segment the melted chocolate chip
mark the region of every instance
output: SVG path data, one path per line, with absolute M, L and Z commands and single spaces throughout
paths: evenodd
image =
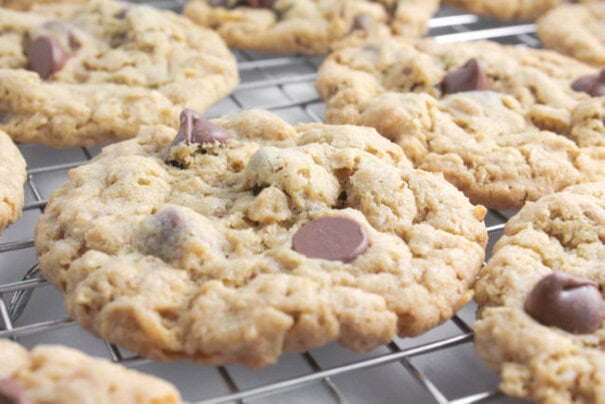
M 338 260 L 346 263 L 354 260 L 355 258 L 364 253 L 368 246 L 368 238 L 366 232 L 360 224 L 348 218 L 333 216 L 335 217 L 324 217 L 313 220 L 302 226 L 293 237 L 292 245 L 292 249 L 310 258 L 316 258 L 328 260 Z
M 585 92 L 594 97 L 605 96 L 605 68 L 598 73 L 599 74 L 584 76 L 579 78 L 574 81 L 571 85 L 572 89 L 579 92 Z
M 40 36 L 29 44 L 27 48 L 28 69 L 29 69 L 38 73 L 42 79 L 47 79 L 54 73 L 62 69 L 69 58 L 69 55 L 57 40 L 48 36 Z
M 444 94 L 450 94 L 469 91 L 481 91 L 490 90 L 490 87 L 486 73 L 481 63 L 477 59 L 473 58 L 464 63 L 466 64 L 461 67 L 448 72 L 441 83 L 441 89 Z
M 592 281 L 575 277 L 561 272 L 555 272 L 541 279 L 534 287 L 526 299 L 524 308 L 527 313 L 540 323 L 547 326 L 554 326 L 574 334 L 584 334 L 591 333 L 600 328 L 605 312 L 605 308 L 598 284 Z
M 186 145 L 195 144 L 199 144 L 201 145 L 213 143 L 227 143 L 230 139 L 229 133 L 224 129 L 209 122 L 196 112 L 190 109 L 186 109 L 181 112 L 180 119 L 181 125 L 178 133 L 173 141 L 173 145 L 184 141 Z
M 29 404 L 30 402 L 26 397 L 23 389 L 20 384 L 15 380 L 9 378 L 0 380 L 0 404 Z

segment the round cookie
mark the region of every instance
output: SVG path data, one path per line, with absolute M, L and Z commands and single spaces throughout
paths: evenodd
M 496 243 L 492 257 L 483 269 L 475 290 L 479 307 L 475 329 L 475 341 L 478 354 L 492 367 L 499 370 L 502 380 L 500 387 L 505 393 L 547 403 L 573 403 L 602 402 L 605 389 L 605 330 L 603 296 L 605 263 L 605 182 L 578 185 L 528 204 L 514 217 L 508 221 L 502 238 Z
M 26 180 L 26 163 L 19 150 L 9 137 L 4 132 L 0 131 L 0 233 L 9 225 L 20 217 L 24 202 L 24 183 Z
M 28 10 L 37 5 L 42 4 L 70 3 L 83 3 L 87 0 L 0 0 L 0 7 L 10 8 L 20 10 Z
M 191 358 L 198 362 L 216 364 L 241 363 L 251 368 L 273 364 L 283 352 L 301 352 L 336 340 L 356 353 L 390 341 L 395 334 L 414 336 L 448 319 L 472 297 L 471 288 L 483 259 L 486 240 L 485 207 L 471 205 L 465 196 L 439 176 L 412 168 L 399 147 L 369 128 L 318 124 L 289 125 L 270 113 L 252 110 L 223 117 L 208 123 L 191 111 L 183 111 L 181 131 L 173 142 L 176 130 L 159 126 L 144 128 L 138 138 L 107 147 L 89 164 L 70 171 L 71 179 L 54 193 L 36 229 L 36 246 L 43 275 L 65 294 L 65 304 L 70 316 L 98 335 L 142 355 L 160 359 Z
M 550 11 L 539 19 L 537 23 L 538 34 L 545 47 L 574 57 L 587 63 L 601 67 L 605 64 L 605 3 L 597 1 L 589 4 L 562 5 Z M 565 21 L 564 25 L 560 21 Z
M 444 0 L 442 4 L 458 7 L 471 12 L 495 18 L 510 20 L 534 20 L 553 8 L 560 4 L 564 4 L 567 0 Z M 595 0 L 577 0 L 575 2 L 585 3 Z
M 604 116 L 593 107 L 601 101 L 582 91 L 573 90 L 572 85 L 577 79 L 595 72 L 593 68 L 553 52 L 507 47 L 494 43 L 482 42 L 451 45 L 424 40 L 413 43 L 395 38 L 379 43 L 334 52 L 319 69 L 317 91 L 327 103 L 327 123 L 352 124 L 374 127 L 383 135 L 401 146 L 417 168 L 442 173 L 474 202 L 498 209 L 520 208 L 526 200 L 532 200 L 579 182 L 601 178 L 605 175 L 605 128 L 598 121 Z
M 38 346 L 29 352 L 18 344 L 8 340 L 0 340 L 0 402 L 38 404 L 82 403 L 99 404 L 105 403 L 148 404 L 158 403 L 175 404 L 182 401 L 176 388 L 164 380 L 116 365 L 104 360 L 90 357 L 78 351 L 57 345 Z
M 440 2 L 436 0 L 383 0 L 379 1 L 357 0 L 282 0 L 260 1 L 214 0 L 190 0 L 186 6 L 184 14 L 198 24 L 215 29 L 220 34 L 230 47 L 257 51 L 314 54 L 324 54 L 333 49 L 360 43 L 371 38 L 387 38 L 391 32 L 402 35 L 413 36 L 422 35 L 426 30 L 426 24 L 436 11 Z
M 0 87 L 4 95 L 0 101 L 0 108 L 3 112 L 0 127 L 19 142 L 36 142 L 58 147 L 81 145 L 87 146 L 135 136 L 139 126 L 149 124 L 176 124 L 182 107 L 192 107 L 202 111 L 215 101 L 229 93 L 239 80 L 235 60 L 218 35 L 171 12 L 104 0 L 94 0 L 79 8 L 65 20 L 48 20 L 45 16 L 0 9 Z

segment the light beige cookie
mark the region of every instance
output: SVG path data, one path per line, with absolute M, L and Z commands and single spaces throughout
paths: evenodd
M 57 345 L 38 346 L 29 352 L 18 344 L 8 340 L 0 340 L 0 403 L 37 404 L 86 403 L 94 404 L 113 403 L 136 404 L 152 404 L 157 403 L 168 404 L 181 402 L 180 396 L 176 388 L 164 380 L 116 365 L 104 360 L 92 358 L 78 351 Z
M 186 5 L 184 14 L 200 25 L 216 29 L 230 47 L 269 52 L 296 52 L 308 54 L 322 54 L 334 49 L 361 43 L 371 38 L 387 38 L 391 32 L 402 35 L 418 36 L 426 32 L 426 24 L 438 8 L 438 0 L 383 0 L 379 1 L 357 0 L 253 0 L 246 1 L 227 0 L 192 0 Z
M 68 3 L 83 3 L 87 0 L 0 0 L 0 7 L 10 8 L 20 10 L 28 10 L 40 4 L 45 4 Z
M 89 164 L 70 171 L 71 179 L 54 193 L 36 230 L 36 245 L 43 275 L 64 293 L 68 314 L 94 333 L 145 356 L 161 359 L 189 357 L 198 362 L 216 364 L 241 363 L 252 368 L 274 363 L 283 352 L 302 352 L 335 340 L 358 353 L 390 341 L 395 334 L 414 336 L 448 319 L 473 296 L 470 290 L 483 259 L 486 240 L 485 208 L 473 204 L 440 176 L 412 168 L 400 149 L 370 128 L 313 124 L 291 126 L 268 112 L 254 110 L 226 116 L 208 123 L 190 110 L 183 113 L 180 134 L 171 145 L 177 129 L 147 126 L 138 138 L 108 147 Z
M 467 11 L 491 17 L 510 20 L 534 20 L 553 8 L 560 4 L 564 4 L 568 0 L 444 0 L 443 4 L 449 5 L 461 8 Z M 577 0 L 574 2 L 586 3 L 595 0 Z
M 574 57 L 587 63 L 601 67 L 605 64 L 605 3 L 597 1 L 589 4 L 570 4 L 562 5 L 552 10 L 540 18 L 537 23 L 538 34 L 545 47 Z
M 476 299 L 479 305 L 478 317 L 475 326 L 475 338 L 477 353 L 492 367 L 498 370 L 502 377 L 501 388 L 505 393 L 546 403 L 602 403 L 605 399 L 605 330 L 603 296 L 605 281 L 605 182 L 578 185 L 528 204 L 506 224 L 503 237 L 496 243 L 492 257 L 483 269 L 476 287 Z
M 58 147 L 81 145 L 87 146 L 135 136 L 139 126 L 147 124 L 177 124 L 179 111 L 184 107 L 192 107 L 202 111 L 232 90 L 238 81 L 236 61 L 218 35 L 171 12 L 105 0 L 94 0 L 83 6 L 64 21 L 49 20 L 40 15 L 0 10 L 0 88 L 4 94 L 0 102 L 3 118 L 0 127 L 19 142 L 37 142 Z
M 474 202 L 498 209 L 520 208 L 526 200 L 532 200 L 579 182 L 600 178 L 605 174 L 605 129 L 595 106 L 601 99 L 571 88 L 575 80 L 596 71 L 588 66 L 552 52 L 508 47 L 493 43 L 438 44 L 428 40 L 411 43 L 395 38 L 388 41 L 339 51 L 332 54 L 320 68 L 317 84 L 318 93 L 327 101 L 327 123 L 354 124 L 374 127 L 383 135 L 403 147 L 406 154 L 418 168 L 442 173 Z
M 0 232 L 20 217 L 24 202 L 24 183 L 26 180 L 26 163 L 19 150 L 8 136 L 4 132 L 0 131 Z

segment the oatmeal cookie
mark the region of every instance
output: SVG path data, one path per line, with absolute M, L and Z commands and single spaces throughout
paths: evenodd
M 545 47 L 576 58 L 590 64 L 601 67 L 605 64 L 605 2 L 596 2 L 588 4 L 570 4 L 562 5 L 552 10 L 540 18 L 537 23 L 538 34 Z
M 500 387 L 507 394 L 548 403 L 602 403 L 605 398 L 605 330 L 603 292 L 605 283 L 605 182 L 578 185 L 528 204 L 506 224 L 503 237 L 496 243 L 492 257 L 483 269 L 476 287 L 476 298 L 479 308 L 475 329 L 476 350 L 489 366 L 499 370 L 502 380 Z
M 186 6 L 184 14 L 200 25 L 216 29 L 230 47 L 260 51 L 275 52 L 295 52 L 309 54 L 323 54 L 333 49 L 360 43 L 371 38 L 387 38 L 391 32 L 399 35 L 418 36 L 425 32 L 427 22 L 437 10 L 439 2 L 435 0 L 383 0 L 379 1 L 359 0 L 275 0 L 265 1 L 209 0 L 191 0 Z
M 176 388 L 164 380 L 113 364 L 105 360 L 92 358 L 78 351 L 66 347 L 50 345 L 37 347 L 29 352 L 18 344 L 8 340 L 0 340 L 0 402 L 22 404 L 98 403 L 151 404 L 157 403 L 174 404 L 182 402 Z
M 17 148 L 8 135 L 1 131 L 0 132 L 0 233 L 9 225 L 20 217 L 24 202 L 24 190 L 23 186 L 26 179 L 26 163 L 18 148 Z
M 94 0 L 79 8 L 65 20 L 50 20 L 41 15 L 0 9 L 0 88 L 4 95 L 0 101 L 2 116 L 0 127 L 19 142 L 37 142 L 57 147 L 81 145 L 87 146 L 135 136 L 139 126 L 149 124 L 177 124 L 180 111 L 185 107 L 196 108 L 201 111 L 233 89 L 238 80 L 236 61 L 218 35 L 171 12 L 105 0 Z
M 579 182 L 598 179 L 605 175 L 605 160 L 603 111 L 597 111 L 602 80 L 593 68 L 553 52 L 507 47 L 494 43 L 482 42 L 451 45 L 425 40 L 413 43 L 395 38 L 381 43 L 341 50 L 332 54 L 320 68 L 317 84 L 318 93 L 327 101 L 327 122 L 364 125 L 376 128 L 381 134 L 399 144 L 417 167 L 442 173 L 474 202 L 498 209 L 520 208 L 526 200 L 532 200 Z
M 458 7 L 471 12 L 501 19 L 514 20 L 534 20 L 553 8 L 568 1 L 569 0 L 443 0 L 444 4 Z M 586 3 L 595 0 L 575 0 L 574 2 Z
M 283 352 L 302 352 L 335 340 L 358 353 L 391 340 L 394 335 L 415 336 L 444 321 L 471 298 L 471 288 L 483 259 L 486 240 L 485 207 L 471 205 L 465 196 L 439 176 L 413 168 L 399 147 L 369 128 L 318 124 L 289 125 L 270 113 L 253 110 L 227 116 L 208 122 L 189 109 L 181 114 L 181 131 L 161 126 L 145 127 L 138 138 L 107 147 L 90 164 L 71 170 L 69 181 L 54 192 L 36 230 L 36 245 L 43 275 L 65 294 L 66 311 L 84 327 L 113 342 L 145 356 L 164 360 L 189 357 L 198 362 L 220 365 L 238 362 L 253 368 L 274 363 Z

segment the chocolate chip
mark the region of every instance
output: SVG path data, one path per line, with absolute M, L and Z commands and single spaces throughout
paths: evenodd
M 441 84 L 441 89 L 444 94 L 449 94 L 461 92 L 482 90 L 490 90 L 490 87 L 486 73 L 481 63 L 477 59 L 473 58 L 466 62 L 464 66 L 453 70 L 447 73 Z
M 48 36 L 40 36 L 30 43 L 27 49 L 28 69 L 29 69 L 38 73 L 42 79 L 47 79 L 54 73 L 62 69 L 69 58 L 69 55 L 57 40 Z
M 212 7 L 225 7 L 229 6 L 230 1 L 228 0 L 210 0 L 208 4 Z
M 188 145 L 193 144 L 198 144 L 202 145 L 212 143 L 226 143 L 229 141 L 230 137 L 229 133 L 224 129 L 209 122 L 196 112 L 190 109 L 186 109 L 181 112 L 180 119 L 181 125 L 178 133 L 173 142 L 173 145 L 184 141 Z
M 117 19 L 121 19 L 121 20 L 125 19 L 128 14 L 130 10 L 130 7 L 124 7 L 117 13 L 116 17 Z
M 30 402 L 26 397 L 24 391 L 19 382 L 15 380 L 9 378 L 0 380 L 0 404 L 29 404 Z
M 605 308 L 598 284 L 592 281 L 575 277 L 561 272 L 555 272 L 541 279 L 534 287 L 526 299 L 524 308 L 527 313 L 540 323 L 547 326 L 554 326 L 574 334 L 584 334 L 591 333 L 600 328 L 605 312 Z
M 355 258 L 364 253 L 368 245 L 368 238 L 366 232 L 360 224 L 348 218 L 332 216 L 334 217 L 324 217 L 313 220 L 302 226 L 293 237 L 292 245 L 292 249 L 310 258 L 316 258 L 330 260 L 338 260 L 346 263 L 354 260 Z
M 372 16 L 365 14 L 360 14 L 355 16 L 352 23 L 351 27 L 350 32 L 353 32 L 357 30 L 362 30 L 367 31 L 372 25 L 374 21 L 372 17 Z
M 597 74 L 584 76 L 577 79 L 571 84 L 572 89 L 579 92 L 585 92 L 594 97 L 605 96 L 605 68 Z
M 396 1 L 389 5 L 384 5 L 385 9 L 385 10 L 389 16 L 390 17 L 392 18 L 396 14 L 398 6 L 398 2 Z
M 146 218 L 142 225 L 143 233 L 143 252 L 160 258 L 168 262 L 170 262 L 180 257 L 181 251 L 180 247 L 189 231 L 190 227 L 189 223 L 184 213 L 180 209 L 170 206 L 157 211 L 153 216 Z
M 342 191 L 339 195 L 337 201 L 337 208 L 342 209 L 344 209 L 345 208 L 347 203 L 348 197 L 347 193 L 344 191 Z
M 225 8 L 232 9 L 238 6 L 246 6 L 256 8 L 264 8 L 273 9 L 275 4 L 276 0 L 209 0 L 208 4 L 212 7 L 221 7 Z
M 181 211 L 172 207 L 168 207 L 159 211 L 154 215 L 156 219 L 157 229 L 161 239 L 165 241 L 173 238 L 175 234 L 180 234 L 186 227 L 187 220 Z
M 276 1 L 277 0 L 245 0 L 244 3 L 245 3 L 249 6 L 255 8 L 268 8 L 272 9 L 273 8 Z

